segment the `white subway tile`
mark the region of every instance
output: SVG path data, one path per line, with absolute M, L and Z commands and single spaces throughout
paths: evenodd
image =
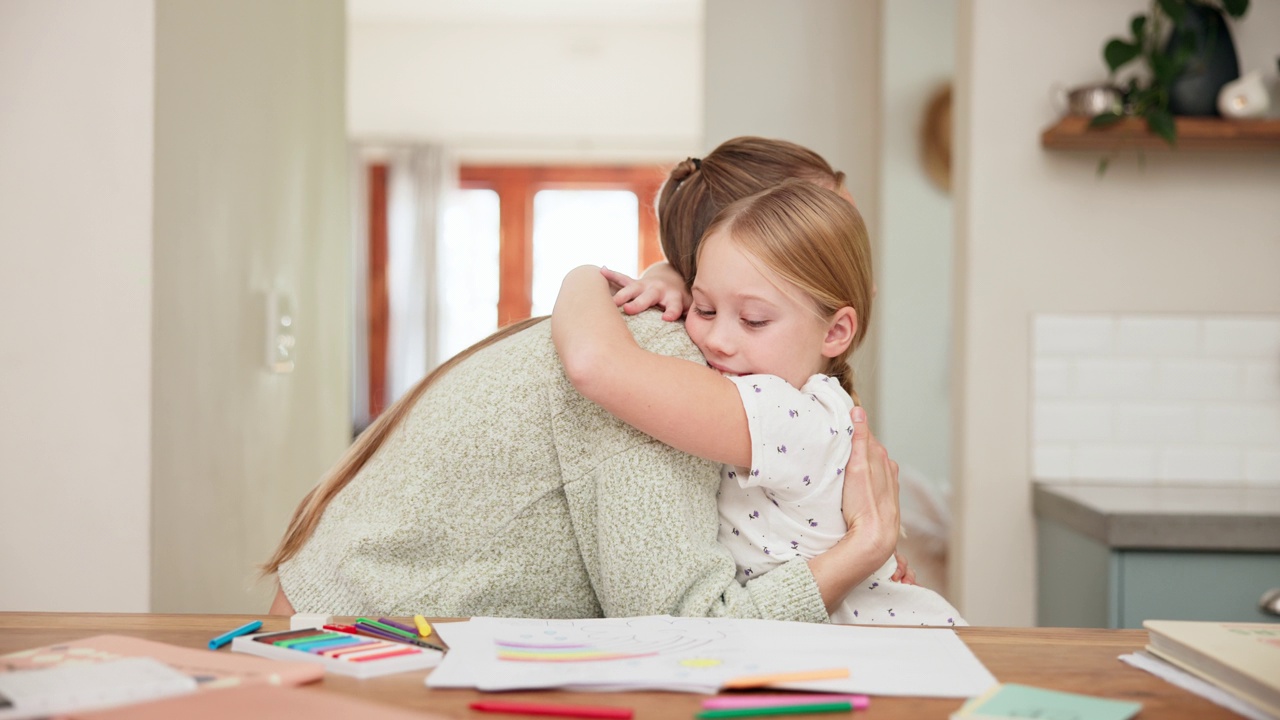
M 1071 448 L 1068 444 L 1037 443 L 1033 450 L 1033 477 L 1037 479 L 1063 480 L 1072 478 Z
M 1071 366 L 1069 361 L 1063 359 L 1037 358 L 1034 362 L 1034 396 L 1038 398 L 1062 398 L 1070 395 L 1073 387 Z
M 1112 433 L 1112 412 L 1110 404 L 1106 403 L 1078 401 L 1042 401 L 1037 403 L 1034 412 L 1034 437 L 1037 442 L 1065 442 L 1099 440 L 1108 440 Z
M 1114 440 L 1124 443 L 1150 442 L 1159 443 L 1178 443 L 1192 441 L 1198 437 L 1199 426 L 1198 407 L 1195 403 L 1128 403 L 1117 405 L 1114 410 Z
M 1213 444 L 1233 444 L 1256 445 L 1280 447 L 1280 404 L 1238 404 L 1211 404 L 1204 407 L 1200 416 L 1201 426 L 1199 435 L 1202 442 Z
M 1212 318 L 1204 320 L 1203 331 L 1203 345 L 1206 356 L 1235 358 L 1256 357 L 1273 358 L 1280 357 L 1280 317 L 1272 316 Z
M 1116 340 L 1116 354 L 1122 356 L 1157 357 L 1187 357 L 1199 355 L 1201 324 L 1196 318 L 1182 316 L 1176 317 L 1140 316 L 1123 316 L 1117 319 Z
M 1157 474 L 1157 452 L 1155 447 L 1147 445 L 1083 444 L 1074 447 L 1073 465 L 1075 478 L 1083 479 L 1110 480 L 1153 480 Z
M 1191 445 L 1183 447 L 1165 448 L 1159 452 L 1159 479 L 1169 481 L 1210 481 L 1223 482 L 1238 481 L 1243 478 L 1243 452 L 1240 448 L 1216 446 Z
M 1147 399 L 1155 396 L 1155 363 L 1149 360 L 1109 358 L 1105 359 L 1080 359 L 1075 364 L 1075 396 L 1081 398 L 1104 399 Z
M 1258 362 L 1245 364 L 1244 373 L 1244 385 L 1242 391 L 1242 397 L 1247 400 L 1259 401 L 1268 400 L 1280 400 L 1280 361 L 1275 362 Z
M 1114 348 L 1114 319 L 1108 316 L 1043 315 L 1036 315 L 1034 322 L 1035 356 L 1111 355 Z
M 1176 401 L 1197 400 L 1230 400 L 1238 397 L 1242 383 L 1242 367 L 1237 363 L 1215 360 L 1168 360 L 1157 363 L 1157 385 L 1156 394 L 1159 399 Z
M 1280 450 L 1260 450 L 1246 453 L 1245 460 L 1245 479 L 1250 482 L 1261 483 L 1280 483 Z

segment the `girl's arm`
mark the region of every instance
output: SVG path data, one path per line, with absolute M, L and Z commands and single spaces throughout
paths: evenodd
M 600 405 L 616 417 L 664 443 L 693 455 L 725 464 L 748 466 L 752 459 L 746 414 L 735 385 L 712 369 L 682 359 L 651 353 L 638 346 L 610 297 L 608 283 L 596 266 L 582 266 L 568 273 L 552 312 L 552 337 L 569 380 L 581 394 Z
M 655 306 L 663 308 L 663 320 L 674 321 L 682 317 L 686 309 L 691 306 L 692 298 L 683 280 L 669 263 L 662 261 L 647 268 L 638 280 L 621 273 L 602 267 L 601 272 L 611 285 L 619 288 L 613 295 L 614 303 L 628 314 L 633 315 Z

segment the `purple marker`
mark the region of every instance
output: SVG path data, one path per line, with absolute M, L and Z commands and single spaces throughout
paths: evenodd
M 391 626 L 409 633 L 416 638 L 419 634 L 417 629 L 414 627 L 410 627 L 404 624 L 396 622 L 384 617 L 378 619 L 380 622 Z

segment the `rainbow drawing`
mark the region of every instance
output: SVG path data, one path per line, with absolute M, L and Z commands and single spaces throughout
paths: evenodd
M 500 641 L 496 641 L 498 659 L 508 661 L 535 662 L 586 662 L 620 660 L 659 655 L 657 651 L 640 652 L 636 651 L 629 652 L 604 649 L 587 645 L 539 645 Z

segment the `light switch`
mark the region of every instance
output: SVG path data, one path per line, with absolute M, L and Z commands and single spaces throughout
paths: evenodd
M 266 358 L 267 368 L 272 372 L 280 374 L 292 373 L 295 363 L 296 341 L 295 333 L 296 321 L 293 299 L 289 295 L 278 292 L 270 292 L 267 296 L 267 315 Z

